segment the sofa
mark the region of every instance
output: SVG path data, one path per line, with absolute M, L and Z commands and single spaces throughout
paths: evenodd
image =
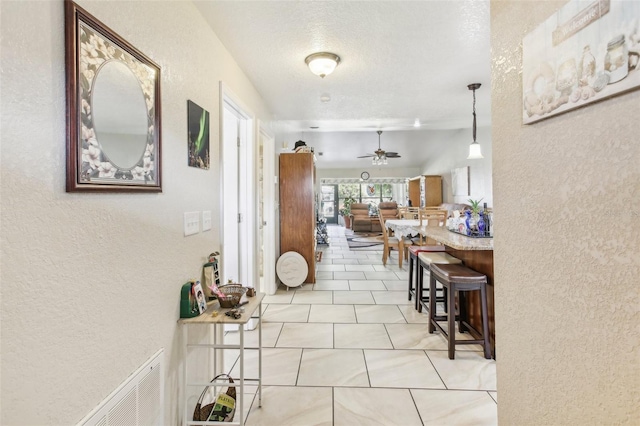
M 352 230 L 355 232 L 372 232 L 372 222 L 371 218 L 369 214 L 369 205 L 364 203 L 351 203 L 351 220 Z
M 369 205 L 362 203 L 354 203 L 351 205 L 352 225 L 352 230 L 355 232 L 367 232 L 382 233 L 382 227 L 378 216 L 369 216 Z M 396 202 L 381 202 L 378 206 L 378 210 L 385 220 L 398 218 L 398 210 Z

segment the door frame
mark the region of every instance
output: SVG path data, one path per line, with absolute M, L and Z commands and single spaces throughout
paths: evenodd
M 220 159 L 224 158 L 224 117 L 225 105 L 229 106 L 239 113 L 246 122 L 246 142 L 244 148 L 239 150 L 239 169 L 236 178 L 240 177 L 242 190 L 239 199 L 241 220 L 240 225 L 240 235 L 239 240 L 240 250 L 243 254 L 240 259 L 240 274 L 239 281 L 247 281 L 243 285 L 251 285 L 257 282 L 257 270 L 255 266 L 256 252 L 256 208 L 255 169 L 256 160 L 255 149 L 255 115 L 225 83 L 220 80 L 219 85 L 220 90 L 219 119 L 220 126 L 219 133 Z M 225 173 L 224 163 L 220 169 L 220 244 L 222 256 L 227 255 L 224 250 L 225 231 L 224 227 Z
M 263 271 L 264 287 L 259 290 L 268 294 L 275 294 L 277 287 L 275 272 L 276 236 L 275 238 L 276 215 L 276 210 L 275 196 L 276 192 L 275 169 L 275 137 L 266 123 L 261 120 L 257 120 L 257 128 L 259 136 L 262 140 L 263 152 L 263 163 L 262 167 L 263 177 L 263 182 L 257 182 L 258 185 L 262 184 L 263 188 L 263 218 L 265 222 L 263 233 Z M 257 223 L 259 233 L 261 224 Z
M 339 217 L 338 213 L 339 207 L 338 209 L 339 204 L 338 199 L 338 184 L 328 183 L 322 183 L 320 187 L 320 194 L 322 198 L 323 193 L 322 187 L 327 186 L 332 186 L 334 190 L 334 198 L 333 202 L 334 206 L 334 212 L 332 218 L 331 222 L 328 218 L 326 224 L 338 224 Z M 319 209 L 322 213 L 324 218 L 326 219 L 324 215 L 324 201 L 320 198 L 320 207 Z

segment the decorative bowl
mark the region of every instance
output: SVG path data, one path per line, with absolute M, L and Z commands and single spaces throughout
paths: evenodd
M 241 298 L 245 293 L 247 289 L 240 284 L 227 284 L 225 285 L 219 286 L 219 290 L 226 296 L 224 298 L 218 297 L 221 308 L 232 308 L 239 303 Z

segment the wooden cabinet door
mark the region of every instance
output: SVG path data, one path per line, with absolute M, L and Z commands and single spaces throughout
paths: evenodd
M 280 195 L 280 254 L 292 251 L 299 253 L 306 260 L 308 267 L 308 273 L 305 283 L 315 283 L 315 230 L 316 226 L 315 209 L 315 167 L 312 153 L 287 153 L 280 155 L 280 175 L 279 179 Z
M 423 195 L 425 203 L 424 207 L 438 206 L 443 203 L 442 190 L 442 177 L 435 175 L 424 175 L 424 191 Z

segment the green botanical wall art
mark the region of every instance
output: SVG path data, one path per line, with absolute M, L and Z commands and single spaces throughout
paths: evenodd
M 210 146 L 209 141 L 210 116 L 209 112 L 205 110 L 193 102 L 188 100 L 187 104 L 188 114 L 188 165 L 195 168 L 209 169 L 210 162 L 209 149 Z

